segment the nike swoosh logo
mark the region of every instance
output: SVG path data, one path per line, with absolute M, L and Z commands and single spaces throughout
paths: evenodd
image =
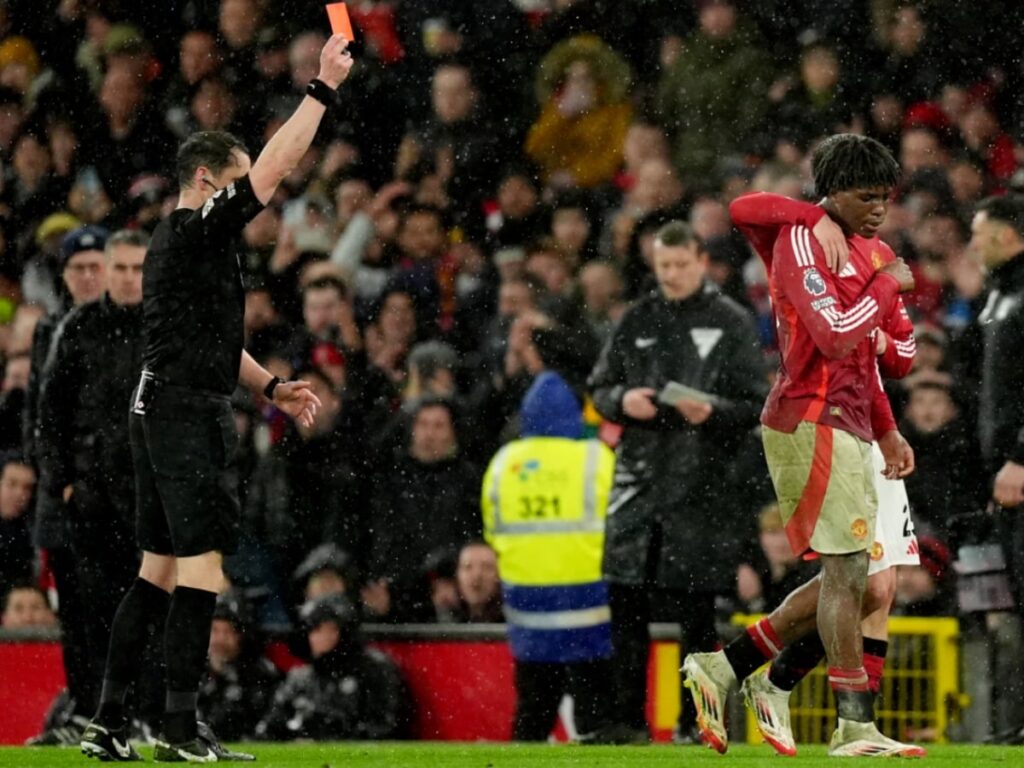
M 657 339 L 655 338 L 638 338 L 635 340 L 635 344 L 638 349 L 644 349 L 648 348 L 652 346 L 656 343 Z
M 115 738 L 113 736 L 111 740 L 115 749 L 121 758 L 125 758 L 129 757 L 131 753 L 130 745 L 121 743 Z

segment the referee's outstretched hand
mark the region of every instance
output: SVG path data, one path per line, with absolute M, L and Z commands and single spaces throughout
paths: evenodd
M 320 58 L 320 69 L 317 78 L 333 89 L 337 89 L 346 79 L 353 65 L 353 58 L 347 50 L 349 42 L 343 35 L 332 35 L 323 47 Z
M 273 391 L 273 404 L 297 421 L 303 426 L 312 428 L 317 410 L 322 404 L 318 397 L 311 391 L 309 381 L 293 381 L 280 383 Z

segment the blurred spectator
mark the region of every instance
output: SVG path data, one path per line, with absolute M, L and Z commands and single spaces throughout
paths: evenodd
M 269 710 L 257 727 L 257 738 L 281 740 L 308 739 L 321 740 L 383 740 L 401 737 L 408 725 L 405 687 L 395 663 L 380 652 L 366 647 L 360 633 L 358 613 L 344 596 L 330 595 L 306 603 L 300 614 L 307 634 L 312 661 L 309 665 L 292 669 L 275 693 Z
M 613 262 L 593 261 L 586 265 L 580 272 L 578 280 L 586 317 L 595 336 L 600 343 L 604 344 L 628 307 L 623 299 L 624 287 L 620 272 Z
M 471 541 L 462 547 L 458 554 L 455 575 L 455 600 L 453 605 L 439 607 L 436 590 L 434 596 L 434 604 L 438 611 L 438 620 L 460 623 L 500 623 L 505 621 L 502 609 L 502 602 L 496 555 L 491 546 L 482 541 Z
M 44 592 L 36 586 L 16 585 L 5 593 L 2 613 L 0 613 L 0 627 L 11 630 L 26 629 L 48 629 L 57 627 L 57 619 L 47 602 Z
M 434 72 L 432 83 L 432 115 L 425 123 L 406 135 L 399 149 L 396 164 L 396 177 L 416 182 L 425 175 L 435 174 L 445 187 L 453 209 L 460 218 L 478 216 L 482 201 L 494 186 L 496 162 L 501 158 L 502 150 L 494 130 L 484 119 L 472 72 L 468 66 L 460 64 L 441 64 Z
M 351 355 L 362 348 L 362 338 L 355 321 L 354 312 L 345 283 L 331 275 L 325 275 L 306 284 L 301 291 L 303 325 L 291 343 L 293 349 L 301 360 L 308 364 L 313 363 L 313 350 L 320 342 L 326 342 Z
M 229 591 L 219 596 L 213 614 L 208 655 L 208 673 L 200 688 L 197 709 L 200 719 L 211 727 L 220 739 L 233 741 L 249 740 L 255 736 L 257 724 L 267 711 L 280 677 L 275 667 L 261 655 L 259 637 L 243 599 L 239 594 Z
M 544 238 L 527 249 L 525 267 L 526 273 L 540 282 L 548 294 L 544 299 L 549 303 L 553 301 L 561 307 L 570 298 L 574 288 L 574 265 L 573 255 L 561 247 L 559 243 L 550 238 Z
M 0 385 L 0 437 L 0 451 L 21 449 L 21 428 L 24 412 L 26 392 L 30 375 L 31 362 L 28 352 L 14 352 L 3 355 L 5 362 L 2 381 Z
M 545 213 L 541 207 L 536 180 L 530 170 L 521 166 L 511 166 L 505 170 L 499 179 L 497 189 L 497 208 L 488 214 L 486 224 L 491 239 L 495 247 L 525 246 L 543 233 Z
M 12 209 L 16 226 L 29 230 L 49 213 L 64 207 L 69 190 L 67 184 L 52 174 L 53 162 L 48 140 L 41 130 L 33 126 L 25 126 L 14 141 L 10 178 L 6 181 L 3 191 L 4 202 Z
M 425 398 L 437 397 L 451 399 L 457 398 L 458 354 L 454 348 L 441 342 L 432 341 L 419 344 L 412 349 L 408 358 L 408 376 L 403 398 L 408 401 L 415 401 Z
M 196 29 L 188 31 L 181 39 L 179 46 L 178 71 L 172 75 L 164 93 L 161 107 L 167 128 L 179 139 L 184 139 L 189 132 L 188 109 L 187 105 L 192 95 L 203 80 L 217 73 L 221 66 L 222 60 L 216 39 L 212 33 L 206 30 Z
M 169 151 L 175 144 L 153 104 L 146 84 L 131 66 L 121 65 L 110 69 L 105 73 L 98 100 L 103 118 L 96 130 L 94 160 L 103 188 L 112 199 L 116 200 L 126 193 L 134 176 L 147 172 L 162 172 L 169 168 Z
M 874 94 L 871 98 L 865 115 L 867 135 L 879 141 L 889 149 L 895 155 L 899 154 L 903 112 L 904 105 L 899 96 L 889 90 L 883 90 Z
M 628 100 L 631 76 L 628 65 L 622 58 L 597 37 L 582 34 L 558 44 L 543 59 L 537 72 L 536 88 L 541 114 L 530 130 L 524 150 L 541 168 L 546 182 L 554 186 L 592 188 L 611 181 L 622 162 L 622 149 L 632 116 L 632 109 Z
M 478 472 L 461 453 L 452 404 L 444 399 L 426 398 L 415 407 L 409 440 L 392 460 L 385 460 L 381 469 L 386 474 L 372 484 L 370 529 L 370 578 L 363 592 L 363 600 L 369 612 L 390 621 L 428 620 L 433 613 L 424 566 L 430 553 L 441 548 L 457 549 L 468 540 L 479 536 Z
M 208 76 L 199 83 L 190 102 L 190 125 L 185 134 L 190 134 L 196 131 L 225 131 L 241 136 L 245 134 L 245 125 L 239 121 L 239 105 L 227 82 L 215 76 Z
M 992 106 L 979 98 L 968 106 L 959 122 L 961 136 L 968 150 L 984 162 L 988 177 L 998 189 L 1003 189 L 1018 166 L 1014 151 L 1014 141 L 1001 127 Z
M 35 471 L 14 451 L 0 452 L 0 593 L 7 594 L 14 584 L 29 578 L 32 574 L 34 554 L 30 539 L 27 514 L 33 495 L 36 479 Z
M 367 328 L 365 336 L 367 356 L 371 364 L 395 384 L 401 383 L 405 377 L 405 360 L 417 336 L 417 317 L 413 298 L 409 293 L 391 288 L 383 295 L 376 318 Z
M 332 542 L 350 552 L 365 552 L 366 475 L 367 459 L 364 446 L 360 446 L 356 418 L 345 398 L 323 372 L 312 367 L 297 371 L 298 378 L 307 380 L 322 404 L 311 427 L 288 421 L 280 441 L 273 446 L 254 479 L 249 504 L 252 514 L 266 526 L 267 534 L 280 560 L 283 574 L 290 574 L 315 546 L 323 542 Z
M 795 81 L 792 75 L 776 82 L 769 92 L 769 99 L 774 103 L 769 118 L 773 121 L 776 142 L 788 142 L 805 152 L 815 140 L 850 127 L 852 123 L 854 104 L 844 82 L 839 53 L 834 46 L 822 41 L 817 41 L 808 45 L 801 51 L 799 63 L 799 79 Z
M 556 198 L 552 208 L 551 236 L 555 244 L 565 257 L 574 271 L 583 263 L 592 259 L 594 255 L 594 242 L 592 237 L 594 230 L 590 203 L 582 194 L 563 193 Z
M 245 348 L 258 360 L 275 352 L 279 352 L 287 347 L 293 333 L 292 327 L 282 319 L 273 301 L 271 293 L 264 285 L 257 285 L 246 291 L 244 320 L 245 326 Z
M 947 171 L 951 192 L 959 208 L 962 218 L 968 218 L 973 210 L 973 206 L 984 196 L 988 186 L 987 168 L 984 161 L 971 154 L 965 153 L 953 158 Z
M 663 131 L 658 126 L 644 122 L 634 122 L 629 128 L 624 139 L 623 150 L 623 166 L 619 181 L 620 185 L 627 191 L 632 188 L 641 167 L 649 160 L 669 160 L 670 154 L 668 139 Z
M 255 0 L 220 0 L 217 22 L 220 38 L 224 43 L 224 56 L 225 66 L 231 70 L 233 80 L 237 83 L 249 83 L 253 73 L 254 49 L 257 33 L 261 25 L 263 6 Z
M 359 574 L 354 557 L 333 543 L 322 544 L 311 551 L 293 573 L 293 581 L 300 589 L 302 596 L 300 603 L 320 598 L 332 594 L 342 594 L 352 599 L 354 594 L 358 598 Z
M 454 325 L 456 263 L 450 251 L 444 218 L 441 211 L 432 206 L 415 204 L 405 210 L 400 219 L 397 241 L 400 251 L 400 264 L 388 283 L 388 289 L 402 291 L 413 299 L 419 332 L 425 336 L 434 336 L 450 330 Z
M 948 522 L 953 515 L 971 512 L 984 502 L 984 479 L 978 474 L 976 459 L 978 450 L 971 427 L 961 416 L 953 398 L 948 377 L 918 378 L 910 391 L 909 400 L 899 429 L 915 450 L 916 471 L 904 480 L 916 523 L 945 541 L 949 541 Z
M 705 178 L 714 171 L 721 158 L 742 153 L 753 132 L 767 111 L 766 96 L 773 68 L 752 25 L 741 18 L 733 0 L 699 0 L 699 29 L 664 68 L 658 92 L 658 106 L 661 123 L 673 141 L 673 158 L 687 180 Z M 738 82 L 744 83 L 742 90 L 734 87 Z
M 906 179 L 922 169 L 933 168 L 944 168 L 948 162 L 948 155 L 942 139 L 936 130 L 925 125 L 914 125 L 903 131 L 900 141 L 899 161 Z
M 905 103 L 923 100 L 936 95 L 945 75 L 943 53 L 937 44 L 934 35 L 929 35 L 929 26 L 923 15 L 923 3 L 900 2 L 891 4 L 892 14 L 882 31 L 886 54 L 880 69 L 879 78 L 883 87 L 900 96 Z

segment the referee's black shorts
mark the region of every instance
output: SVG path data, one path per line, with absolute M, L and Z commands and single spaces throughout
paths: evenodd
M 233 412 L 228 397 L 156 381 L 147 396 L 142 415 L 134 408 L 130 417 L 130 433 L 137 497 L 136 537 L 140 549 L 156 554 L 189 557 L 212 551 L 233 554 L 238 546 L 240 515 L 237 468 L 235 462 L 238 441 Z M 134 405 L 138 400 L 138 389 L 132 399 Z

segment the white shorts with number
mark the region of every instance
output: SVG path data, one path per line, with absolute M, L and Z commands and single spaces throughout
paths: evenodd
M 878 502 L 878 509 L 874 543 L 870 549 L 869 576 L 897 565 L 918 565 L 920 561 L 918 543 L 910 513 L 908 498 L 903 480 L 888 480 L 880 474 L 885 468 L 885 461 L 876 441 L 872 446 Z

